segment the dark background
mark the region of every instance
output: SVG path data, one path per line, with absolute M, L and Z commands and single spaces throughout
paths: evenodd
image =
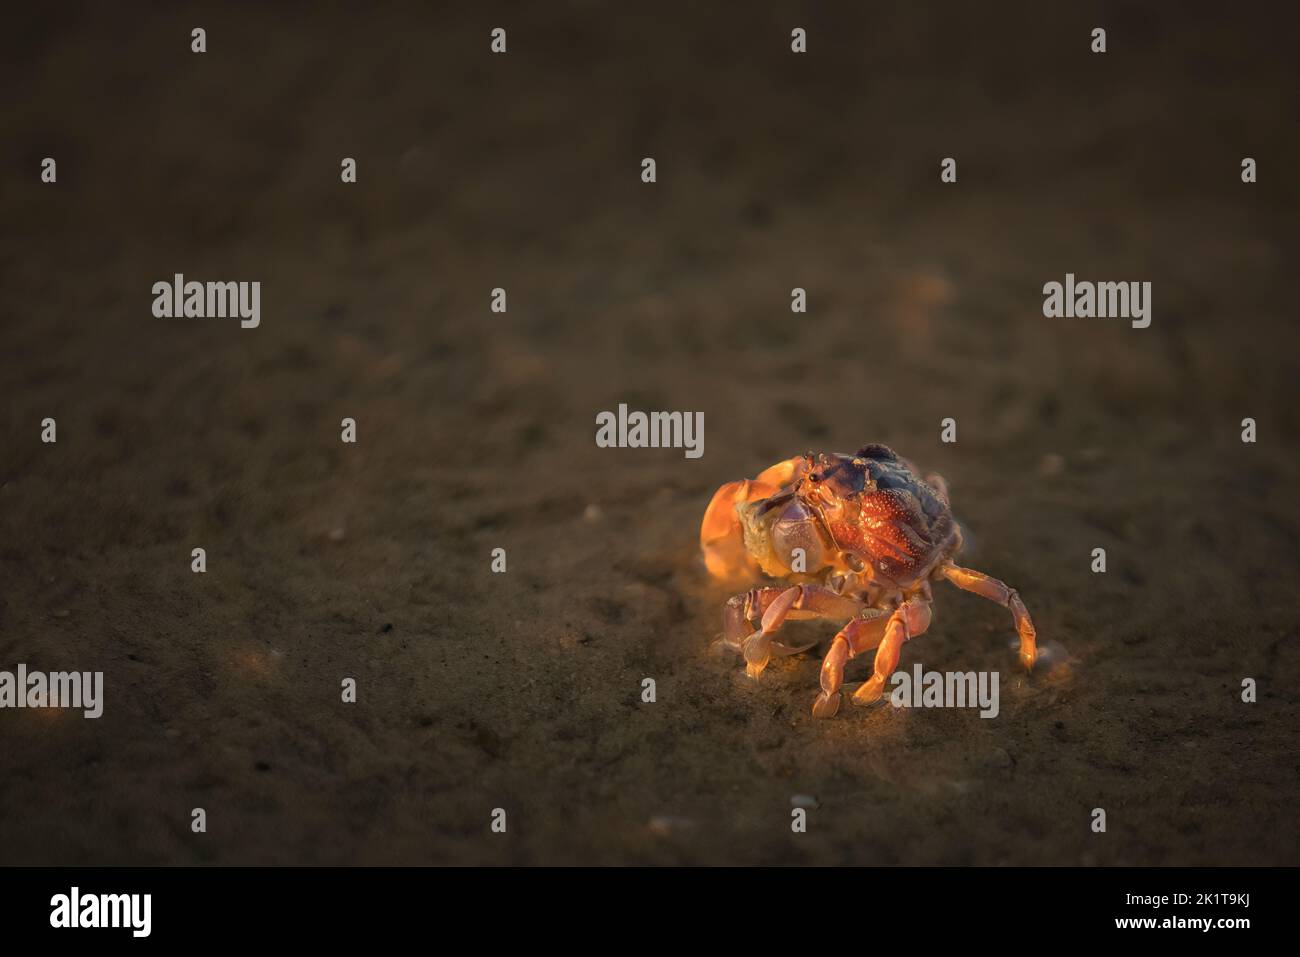
M 0 59 L 0 323 L 0 668 L 104 670 L 106 714 L 0 711 L 0 863 L 446 863 L 1297 864 L 1297 552 L 1294 266 L 1297 202 L 1295 22 L 1254 4 L 524 4 L 495 7 L 221 3 L 174 9 L 74 4 L 7 14 Z M 971 545 L 965 560 L 1018 586 L 1058 664 L 1019 675 L 1006 611 L 944 586 L 931 632 L 904 649 L 902 667 L 1002 671 L 1001 715 L 843 707 L 833 722 L 811 720 L 819 656 L 784 660 L 750 683 L 738 660 L 709 653 L 726 591 L 707 581 L 695 545 L 698 520 L 714 488 L 809 447 L 848 451 L 876 440 L 947 476 Z M 153 318 L 151 284 L 179 272 L 198 280 L 262 280 L 262 325 Z M 1154 323 L 1043 318 L 1041 288 L 1065 276 L 1153 282 Z M 705 412 L 705 452 L 596 449 L 594 417 L 618 406 Z M 807 835 L 789 832 L 791 796 L 815 796 Z M 508 29 L 509 54 L 488 54 L 493 26 Z M 791 287 L 808 289 L 809 314 L 789 313 Z M 359 444 L 339 443 L 341 417 L 358 419 Z M 789 53 L 792 27 L 808 29 L 810 53 Z M 1092 27 L 1108 28 L 1109 53 L 1089 53 Z M 58 185 L 39 183 L 42 157 L 58 159 Z M 958 184 L 939 183 L 942 157 L 958 158 Z M 359 160 L 359 183 L 339 183 L 343 156 Z M 1240 183 L 1242 156 L 1259 160 L 1259 183 Z M 508 835 L 488 832 L 493 807 L 509 811 Z M 342 677 L 359 679 L 359 703 L 340 703 Z M 640 183 L 641 157 L 657 158 L 659 183 Z M 1259 420 L 1258 444 L 1239 442 L 1242 417 Z M 508 289 L 509 313 L 488 312 L 494 286 Z M 956 445 L 938 442 L 943 417 L 959 420 Z M 1259 681 L 1259 703 L 1240 703 L 1242 677 Z M 1108 574 L 1089 572 L 1092 548 L 1108 549 Z M 58 444 L 40 444 L 43 417 L 58 419 Z M 191 808 L 207 809 L 208 833 L 189 832 Z M 194 546 L 207 548 L 208 574 L 189 572 Z M 192 27 L 208 30 L 208 53 L 190 53 Z M 496 546 L 508 549 L 509 572 L 488 572 Z M 639 703 L 645 676 L 658 680 L 658 703 Z M 1108 810 L 1107 834 L 1089 831 L 1092 808 Z

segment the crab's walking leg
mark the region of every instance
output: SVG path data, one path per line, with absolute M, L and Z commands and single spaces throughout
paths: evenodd
M 723 641 L 726 646 L 737 652 L 741 651 L 743 642 L 754 630 L 751 623 L 760 618 L 767 607 L 782 593 L 788 589 L 783 586 L 778 587 L 759 587 L 732 596 L 723 606 Z
M 1017 591 L 999 580 L 974 570 L 957 566 L 950 563 L 936 570 L 945 578 L 961 589 L 969 591 L 998 603 L 1011 611 L 1020 639 L 1019 658 L 1026 668 L 1032 668 L 1036 658 L 1036 631 L 1028 612 Z
M 912 597 L 897 608 L 887 621 L 884 637 L 879 646 L 874 660 L 872 677 L 855 691 L 853 699 L 856 704 L 868 704 L 880 698 L 885 684 L 897 666 L 902 643 L 921 634 L 929 627 L 932 615 L 930 602 L 921 597 Z
M 861 602 L 820 585 L 799 585 L 788 587 L 765 587 L 738 594 L 729 599 L 724 609 L 724 644 L 743 652 L 750 677 L 757 677 L 769 661 L 773 651 L 771 635 L 789 618 L 847 618 L 856 615 L 863 607 Z M 760 628 L 750 633 L 750 623 L 761 618 Z
M 830 718 L 838 711 L 845 663 L 849 659 L 877 645 L 884 634 L 889 618 L 888 612 L 880 609 L 870 608 L 862 611 L 859 616 L 848 622 L 835 637 L 822 665 L 820 680 L 822 690 L 813 705 L 812 712 L 815 718 Z

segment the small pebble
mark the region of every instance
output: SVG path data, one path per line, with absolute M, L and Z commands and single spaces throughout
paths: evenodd
M 1007 750 L 995 747 L 984 756 L 984 766 L 1003 769 L 1012 767 L 1014 764 L 1014 760 Z
M 815 796 L 806 794 L 795 794 L 790 797 L 791 806 L 797 808 L 815 809 L 819 807 L 819 802 Z
M 595 523 L 600 521 L 603 517 L 603 511 L 598 504 L 588 504 L 585 509 L 583 515 L 584 520 L 589 523 Z
M 1057 453 L 1047 453 L 1041 458 L 1038 468 L 1039 475 L 1043 477 L 1055 477 L 1064 473 L 1065 469 L 1065 460 L 1063 456 Z

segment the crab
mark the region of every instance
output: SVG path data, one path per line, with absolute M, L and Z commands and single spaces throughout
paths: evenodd
M 1019 636 L 1019 660 L 1031 670 L 1037 654 L 1035 625 L 1017 591 L 995 578 L 954 563 L 964 541 L 951 511 L 946 481 L 934 473 L 922 479 L 913 465 L 882 444 L 867 444 L 852 455 L 809 452 L 775 464 L 755 479 L 725 483 L 712 497 L 701 524 L 700 544 L 709 574 L 725 580 L 762 573 L 786 583 L 756 587 L 732 596 L 724 605 L 722 645 L 743 655 L 748 675 L 757 679 L 774 655 L 798 654 L 815 646 L 790 647 L 774 637 L 786 620 L 818 618 L 847 621 L 835 636 L 821 666 L 819 694 L 812 707 L 814 717 L 829 718 L 839 710 L 846 661 L 875 647 L 873 675 L 852 694 L 856 704 L 876 702 L 897 665 L 903 643 L 924 633 L 932 622 L 932 582 L 943 580 L 1008 608 Z

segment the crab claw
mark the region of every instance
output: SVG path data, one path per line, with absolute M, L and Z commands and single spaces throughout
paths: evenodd
M 774 492 L 789 484 L 809 470 L 812 466 L 812 457 L 811 452 L 782 461 L 771 466 L 758 475 L 756 482 L 765 485 L 771 486 Z
M 716 579 L 731 579 L 757 575 L 759 566 L 746 550 L 737 509 L 747 503 L 770 497 L 809 468 L 806 456 L 797 456 L 776 464 L 763 471 L 757 479 L 728 482 L 716 491 L 705 512 L 700 531 L 700 545 L 708 570 Z
M 771 495 L 776 489 L 772 486 L 746 480 L 726 483 L 717 490 L 707 508 L 700 528 L 700 543 L 707 569 L 713 577 L 726 580 L 754 574 L 757 570 L 745 547 L 739 519 L 736 510 L 738 505 Z

